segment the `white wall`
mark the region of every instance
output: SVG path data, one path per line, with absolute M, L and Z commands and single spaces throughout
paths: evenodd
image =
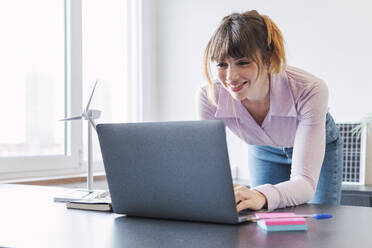
M 280 1 L 272 0 L 232 0 L 228 1 L 220 0 L 144 0 L 144 4 L 149 1 L 157 7 L 153 9 L 153 20 L 149 25 L 156 30 L 155 35 L 146 42 L 156 44 L 156 65 L 156 89 L 151 97 L 157 100 L 156 111 L 152 105 L 153 119 L 165 121 L 170 120 L 189 120 L 195 118 L 195 111 L 194 98 L 195 91 L 204 81 L 202 73 L 202 55 L 206 44 L 222 17 L 234 11 L 239 12 L 255 9 L 270 16 L 278 25 L 285 37 L 289 64 L 302 68 L 322 78 L 327 82 L 330 92 L 329 110 L 334 116 L 337 122 L 352 121 L 357 121 L 367 112 L 372 112 L 372 83 L 369 74 L 372 55 L 372 34 L 371 30 L 372 18 L 372 2 L 363 0 L 320 0 L 308 1 L 302 0 L 296 1 L 284 0 Z M 240 177 L 247 178 L 247 150 L 245 145 L 236 139 L 230 139 L 229 146 L 232 163 L 240 166 Z

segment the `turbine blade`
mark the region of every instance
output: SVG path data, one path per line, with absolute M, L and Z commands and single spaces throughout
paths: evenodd
M 60 121 L 76 120 L 83 119 L 83 116 L 81 115 L 77 116 L 74 116 L 67 118 L 59 120 Z
M 85 111 L 86 113 L 88 111 L 92 98 L 97 84 L 98 82 L 98 80 L 96 80 L 91 94 L 87 105 Z

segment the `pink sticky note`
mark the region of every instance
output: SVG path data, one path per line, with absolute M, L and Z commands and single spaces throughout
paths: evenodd
M 259 219 L 264 219 L 281 218 L 286 218 L 295 217 L 296 215 L 295 213 L 291 212 L 279 212 L 275 213 L 256 213 L 256 217 L 261 218 Z
M 306 222 L 305 218 L 301 217 L 297 217 L 293 218 L 279 218 L 275 219 L 273 218 L 265 219 L 261 220 L 264 221 L 267 226 L 271 226 L 288 225 L 306 225 Z

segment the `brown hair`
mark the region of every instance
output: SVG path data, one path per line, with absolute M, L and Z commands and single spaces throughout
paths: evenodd
M 219 26 L 210 39 L 206 47 L 204 55 L 204 73 L 208 82 L 207 94 L 209 99 L 212 104 L 217 105 L 213 85 L 211 78 L 210 65 L 210 61 L 217 62 L 222 61 L 228 56 L 235 58 L 247 57 L 257 64 L 259 74 L 262 65 L 266 65 L 269 73 L 279 73 L 283 71 L 286 66 L 284 43 L 282 35 L 275 23 L 267 15 L 261 15 L 255 10 L 240 13 L 234 13 L 223 18 Z

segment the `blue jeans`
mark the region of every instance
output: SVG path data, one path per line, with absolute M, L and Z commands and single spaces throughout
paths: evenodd
M 329 204 L 340 204 L 341 196 L 342 171 L 343 163 L 343 143 L 338 130 L 331 115 L 327 112 L 326 121 L 326 146 L 324 158 L 316 191 L 314 196 L 310 203 Z M 250 185 L 252 187 L 264 184 L 275 184 L 289 180 L 290 178 L 293 148 L 282 148 L 266 146 L 250 146 L 249 153 Z

